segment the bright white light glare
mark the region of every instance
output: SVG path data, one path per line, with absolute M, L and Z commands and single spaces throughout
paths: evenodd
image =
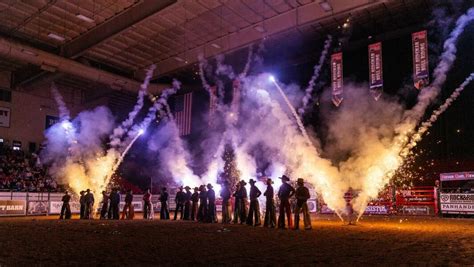
M 271 76 L 270 74 L 269 79 L 271 82 L 275 82 L 276 81 L 274 76 L 272 74 Z
M 61 126 L 65 129 L 68 130 L 72 128 L 72 126 L 70 122 L 66 120 L 65 120 L 61 122 Z
M 138 132 L 138 135 L 142 135 L 145 131 L 144 129 L 140 129 Z

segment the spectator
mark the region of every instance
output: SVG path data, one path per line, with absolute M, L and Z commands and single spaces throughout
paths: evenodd
M 44 191 L 56 192 L 58 188 L 57 182 L 50 176 L 46 174 L 46 170 L 39 164 L 37 164 L 38 158 L 35 154 L 29 155 L 25 155 L 23 152 L 19 151 L 4 150 L 0 156 L 0 190 L 11 191 L 46 192 Z

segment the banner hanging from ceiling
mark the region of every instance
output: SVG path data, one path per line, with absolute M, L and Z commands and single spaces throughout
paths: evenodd
M 342 52 L 332 54 L 331 59 L 331 70 L 332 92 L 332 100 L 333 104 L 337 107 L 342 103 L 343 99 L 343 63 Z
M 413 79 L 415 88 L 419 90 L 428 85 L 429 81 L 428 51 L 428 47 L 427 32 L 426 30 L 412 33 L 412 45 L 413 67 Z
M 383 77 L 382 50 L 382 46 L 381 42 L 380 42 L 369 45 L 368 49 L 369 65 L 369 84 L 370 92 L 373 98 L 377 101 L 382 94 L 383 90 Z

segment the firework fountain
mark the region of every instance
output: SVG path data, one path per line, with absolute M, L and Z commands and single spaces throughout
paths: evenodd
M 154 65 L 148 69 L 147 74 L 138 94 L 137 103 L 126 119 L 117 127 L 113 128 L 113 118 L 108 109 L 104 107 L 99 107 L 91 111 L 83 111 L 72 121 L 68 121 L 69 113 L 56 87 L 53 84 L 52 91 L 60 110 L 61 122 L 46 130 L 47 146 L 41 155 L 44 161 L 52 165 L 51 174 L 69 186 L 77 194 L 88 187 L 94 194 L 105 190 L 112 176 L 121 163 L 132 146 L 148 127 L 155 117 L 157 112 L 161 112 L 165 107 L 167 98 L 179 89 L 180 83 L 174 80 L 172 88 L 164 90 L 158 100 L 153 103 L 144 120 L 140 123 L 135 122 L 137 115 L 143 107 L 148 85 L 154 70 Z M 103 147 L 104 139 L 108 139 L 110 148 L 104 151 Z
M 418 123 L 424 114 L 429 105 L 434 101 L 439 94 L 446 80 L 447 75 L 453 64 L 456 58 L 456 44 L 458 39 L 465 28 L 474 18 L 474 8 L 470 8 L 463 16 L 459 17 L 454 28 L 450 34 L 448 39 L 444 42 L 444 49 L 437 66 L 434 71 L 434 81 L 426 88 L 421 91 L 418 97 L 418 103 L 410 110 L 403 113 L 401 120 L 395 128 L 395 137 L 390 141 L 379 139 L 378 143 L 380 148 L 379 153 L 375 153 L 378 157 L 368 156 L 375 152 L 363 150 L 358 153 L 348 161 L 367 166 L 364 170 L 359 173 L 363 178 L 361 183 L 357 183 L 361 194 L 354 200 L 354 208 L 361 217 L 369 200 L 376 197 L 382 188 L 388 184 L 391 178 L 404 161 L 409 154 L 410 149 L 416 146 L 417 139 L 415 130 Z M 430 125 L 426 124 L 420 128 L 423 131 Z M 411 137 L 415 134 L 415 139 Z

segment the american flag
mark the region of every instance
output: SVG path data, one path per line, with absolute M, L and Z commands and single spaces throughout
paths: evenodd
M 191 122 L 192 100 L 192 96 L 193 96 L 192 92 L 179 96 L 175 96 L 174 107 L 174 113 L 175 121 L 179 131 L 180 136 L 185 136 L 191 134 Z

